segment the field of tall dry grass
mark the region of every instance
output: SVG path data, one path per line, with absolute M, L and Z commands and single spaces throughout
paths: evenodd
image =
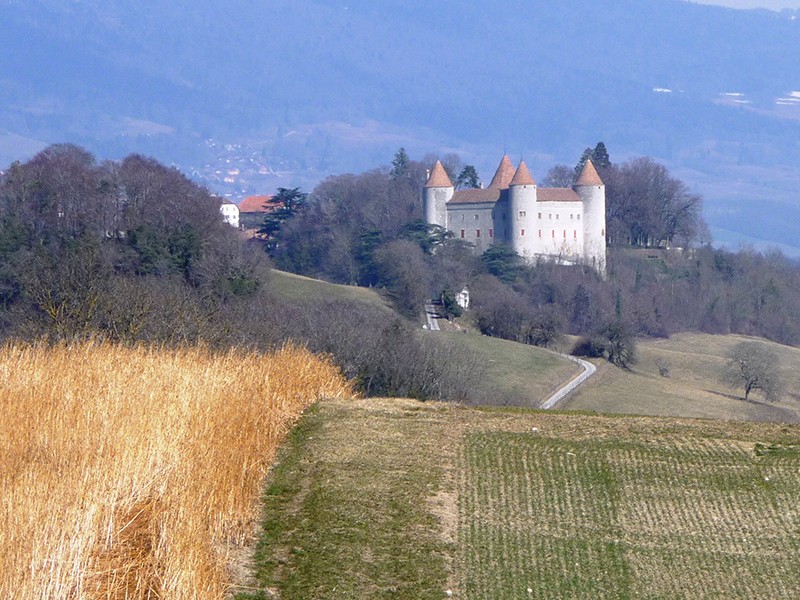
M 268 355 L 236 351 L 218 353 L 202 348 L 175 350 L 132 348 L 92 342 L 66 346 L 6 345 L 0 352 L 0 598 L 94 598 L 223 598 L 230 589 L 229 553 L 249 536 L 258 517 L 260 489 L 279 442 L 304 409 L 319 398 L 350 395 L 352 391 L 332 364 L 293 346 Z

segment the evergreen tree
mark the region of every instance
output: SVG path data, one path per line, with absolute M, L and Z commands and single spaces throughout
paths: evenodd
M 393 179 L 401 179 L 409 176 L 410 166 L 410 159 L 404 148 L 402 146 L 397 152 L 392 162 L 392 169 L 390 174 Z
M 603 141 L 599 141 L 592 152 L 591 159 L 595 167 L 599 169 L 604 169 L 611 166 L 610 158 L 605 145 Z
M 450 320 L 454 317 L 456 318 L 462 316 L 463 312 L 462 307 L 458 304 L 455 293 L 447 286 L 442 292 L 440 297 L 443 310 L 446 318 Z
M 595 167 L 602 170 L 611 166 L 610 158 L 604 142 L 599 141 L 594 148 L 587 147 L 583 152 L 578 162 L 575 167 L 575 174 L 577 180 L 585 165 L 587 160 L 591 160 Z
M 458 188 L 479 188 L 480 184 L 477 172 L 474 166 L 470 165 L 466 165 L 458 176 L 456 184 Z
M 495 244 L 485 251 L 481 257 L 481 259 L 489 272 L 497 277 L 503 282 L 510 283 L 516 280 L 523 265 L 521 257 L 508 245 L 499 244 Z
M 592 158 L 593 150 L 592 148 L 587 147 L 583 152 L 579 160 L 574 169 L 575 173 L 575 179 L 577 180 L 581 173 L 586 163 L 586 161 Z
M 272 201 L 278 208 L 267 214 L 261 227 L 258 232 L 264 234 L 272 239 L 280 230 L 283 224 L 297 213 L 303 209 L 306 203 L 307 194 L 300 191 L 300 187 L 291 189 L 283 188 L 278 188 L 277 192 Z

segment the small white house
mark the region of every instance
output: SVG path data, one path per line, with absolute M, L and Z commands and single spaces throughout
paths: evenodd
M 239 207 L 228 199 L 223 199 L 219 209 L 225 222 L 236 228 L 239 228 L 239 224 L 240 212 Z
M 467 288 L 463 288 L 456 296 L 456 302 L 461 308 L 465 310 L 469 308 L 470 300 L 469 292 Z

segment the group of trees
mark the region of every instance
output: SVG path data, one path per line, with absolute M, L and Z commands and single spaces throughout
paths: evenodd
M 51 146 L 26 163 L 16 163 L 0 176 L 0 334 L 3 338 L 48 339 L 104 338 L 126 343 L 179 344 L 201 342 L 220 347 L 235 345 L 267 350 L 292 339 L 331 356 L 364 393 L 479 402 L 481 366 L 468 352 L 456 351 L 443 339 L 418 336 L 417 327 L 388 310 L 379 311 L 369 305 L 319 299 L 305 302 L 288 300 L 272 292 L 269 259 L 258 241 L 246 241 L 221 219 L 220 201 L 176 171 L 142 156 L 132 155 L 119 162 L 97 162 L 92 155 L 75 145 Z M 286 214 L 271 215 L 265 226 L 280 230 L 304 214 L 304 193 L 284 189 Z M 403 197 L 405 183 L 397 180 L 391 188 Z M 376 222 L 397 221 L 396 216 L 376 214 Z M 393 207 L 401 212 L 412 209 L 411 205 Z M 392 262 L 377 255 L 379 264 Z
M 591 268 L 559 265 L 549 262 L 526 266 L 510 248 L 497 244 L 477 258 L 464 243 L 443 230 L 421 221 L 420 193 L 434 156 L 417 163 L 400 151 L 391 168 L 328 178 L 309 195 L 306 208 L 286 223 L 277 234 L 274 259 L 281 268 L 341 283 L 382 287 L 406 316 L 417 316 L 426 299 L 437 298 L 466 286 L 471 290 L 471 315 L 482 333 L 548 347 L 564 332 L 584 338 L 578 350 L 602 354 L 618 365 L 628 364 L 634 358 L 633 341 L 636 336 L 666 336 L 682 330 L 758 335 L 787 344 L 800 344 L 800 326 L 794 317 L 800 309 L 800 266 L 778 253 L 761 254 L 747 249 L 734 252 L 702 244 L 704 228 L 700 199 L 651 159 L 638 159 L 614 166 L 601 142 L 594 149 L 588 148 L 575 168 L 560 166 L 550 174 L 569 178 L 569 186 L 587 158 L 593 159 L 607 184 L 610 246 L 607 278 L 599 277 Z M 449 157 L 450 168 L 461 168 L 458 162 Z M 678 243 L 683 249 L 665 249 Z
M 557 187 L 571 187 L 577 178 L 587 160 L 591 159 L 606 186 L 607 236 L 608 244 L 612 247 L 648 247 L 653 248 L 686 247 L 706 243 L 711 240 L 702 213 L 702 197 L 691 192 L 684 182 L 672 176 L 666 168 L 649 157 L 641 157 L 619 164 L 612 164 L 606 145 L 601 141 L 593 148 L 586 148 L 574 168 L 564 165 L 552 167 L 542 185 Z
M 330 177 L 318 185 L 309 196 L 305 209 L 283 225 L 271 243 L 271 254 L 278 267 L 298 273 L 338 283 L 384 288 L 404 315 L 416 316 L 427 299 L 440 297 L 446 288 L 459 291 L 470 278 L 479 263 L 464 244 L 440 227 L 429 225 L 422 220 L 421 191 L 426 179 L 426 169 L 431 168 L 437 157 L 429 157 L 425 163 L 410 160 L 402 149 L 396 156 L 391 169 L 378 169 L 361 174 Z M 451 167 L 459 165 L 451 160 Z
M 289 303 L 270 294 L 270 263 L 259 241 L 246 242 L 220 218 L 219 201 L 175 170 L 135 154 L 119 162 L 97 162 L 89 153 L 72 145 L 52 146 L 24 164 L 13 164 L 0 178 L 0 333 L 4 336 L 66 338 L 97 335 L 125 342 L 183 343 L 200 340 L 217 345 L 242 344 L 266 348 L 291 338 L 333 355 L 366 392 L 441 397 L 475 398 L 480 367 L 438 341 L 422 341 L 413 323 L 361 307 L 349 310 L 334 302 Z M 433 156 L 420 163 L 399 155 L 394 168 L 328 178 L 307 196 L 298 189 L 283 189 L 285 212 L 268 216 L 263 224 L 271 239 L 266 248 L 282 268 L 336 282 L 383 288 L 404 316 L 417 316 L 426 300 L 439 297 L 456 315 L 455 294 L 466 285 L 471 291 L 470 318 L 484 334 L 550 347 L 564 332 L 581 337 L 575 351 L 626 366 L 635 359 L 635 336 L 665 336 L 685 330 L 756 335 L 787 344 L 800 344 L 800 266 L 779 253 L 733 252 L 705 245 L 677 251 L 611 248 L 605 279 L 588 267 L 558 265 L 551 262 L 527 265 L 507 247 L 496 245 L 480 257 L 444 229 L 422 222 L 419 195 Z M 763 380 L 750 383 L 744 394 L 763 385 Z

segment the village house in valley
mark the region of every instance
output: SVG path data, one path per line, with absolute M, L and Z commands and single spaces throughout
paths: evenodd
M 459 238 L 471 243 L 477 253 L 482 253 L 494 244 L 507 244 L 528 263 L 543 259 L 568 264 L 588 264 L 604 275 L 606 266 L 606 227 L 605 186 L 591 161 L 587 161 L 573 188 L 539 188 L 523 160 L 516 168 L 505 154 L 488 188 L 456 190 L 439 160 L 431 171 L 423 192 L 423 207 L 426 222 L 446 228 Z
M 231 201 L 227 199 L 221 199 L 220 211 L 223 217 L 224 221 L 233 227 L 239 229 L 240 213 L 239 207 Z
M 280 206 L 274 202 L 274 196 L 270 195 L 255 195 L 246 197 L 239 205 L 241 228 L 255 235 L 255 231 L 259 229 L 263 224 L 264 218 L 267 214 L 273 211 Z

